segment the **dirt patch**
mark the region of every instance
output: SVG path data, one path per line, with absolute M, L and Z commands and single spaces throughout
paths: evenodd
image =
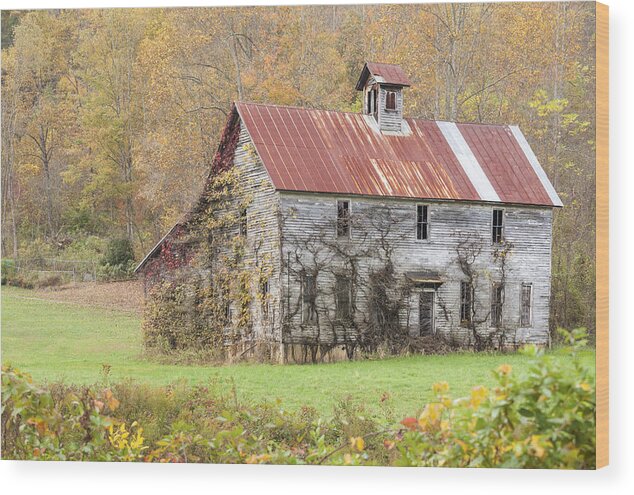
M 138 314 L 142 313 L 144 299 L 143 286 L 140 281 L 133 281 L 102 283 L 81 283 L 51 288 L 30 290 L 32 297 L 53 302 L 68 303 L 88 307 L 95 307 L 115 310 Z

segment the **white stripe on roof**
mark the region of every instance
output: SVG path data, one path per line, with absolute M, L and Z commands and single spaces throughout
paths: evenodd
M 563 206 L 562 202 L 539 162 L 537 158 L 523 134 L 518 126 L 509 126 L 510 129 L 525 155 L 549 196 L 553 205 L 556 206 Z
M 498 195 L 460 131 L 455 123 L 451 122 L 447 122 L 437 121 L 436 123 L 458 160 L 464 171 L 479 195 L 481 200 L 499 202 L 501 201 Z

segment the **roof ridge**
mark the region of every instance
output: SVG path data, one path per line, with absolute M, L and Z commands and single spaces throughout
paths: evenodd
M 290 108 L 294 109 L 303 110 L 319 111 L 337 113 L 357 115 L 363 115 L 357 112 L 339 110 L 329 109 L 323 109 L 311 107 L 304 107 L 296 105 L 283 105 L 272 103 L 264 103 L 244 101 L 235 101 L 236 104 L 242 104 L 262 106 L 284 108 Z
M 369 60 L 365 62 L 368 63 L 380 65 L 388 65 L 402 67 L 401 64 L 398 64 L 386 62 L 379 62 L 369 61 Z
M 237 100 L 233 103 L 240 104 L 262 106 L 266 107 L 287 108 L 300 110 L 325 112 L 352 115 L 363 116 L 364 114 L 358 112 L 329 109 L 325 109 L 310 107 L 304 107 L 296 105 L 284 105 L 272 103 L 266 103 Z M 463 125 L 476 125 L 483 126 L 506 127 L 513 126 L 517 124 L 502 124 L 494 123 L 459 121 L 453 121 L 441 119 L 428 119 L 420 117 L 410 117 L 404 116 L 403 118 L 407 120 L 429 122 L 445 122 Z

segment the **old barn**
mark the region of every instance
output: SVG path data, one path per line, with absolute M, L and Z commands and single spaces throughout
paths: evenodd
M 356 86 L 363 96 L 362 114 L 241 102 L 234 103 L 203 195 L 196 207 L 151 250 L 136 270 L 145 276 L 148 300 L 157 286 L 168 287 L 167 294 L 174 293 L 176 285 L 195 281 L 196 291 L 185 291 L 182 313 L 197 320 L 195 335 L 202 335 L 212 327 L 218 339 L 197 339 L 198 344 L 231 347 L 233 355 L 265 349 L 266 356 L 278 361 L 319 360 L 362 351 L 398 350 L 422 340 L 436 339 L 480 349 L 548 342 L 553 209 L 563 205 L 518 126 L 432 121 L 403 117 L 403 104 L 410 81 L 400 66 L 366 62 Z M 167 339 L 177 347 L 178 334 Z

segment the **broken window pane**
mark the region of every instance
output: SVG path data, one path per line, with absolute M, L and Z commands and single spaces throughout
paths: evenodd
M 335 285 L 335 295 L 336 315 L 338 319 L 350 319 L 351 313 L 352 286 L 350 277 L 344 276 L 336 276 Z
M 304 275 L 302 282 L 302 321 L 305 323 L 317 321 L 316 298 L 317 293 L 316 282 L 316 277 L 311 275 Z
M 270 290 L 269 285 L 269 281 L 266 277 L 260 280 L 260 295 L 262 307 L 262 311 L 264 318 L 268 318 L 270 311 L 270 301 L 269 294 Z
M 343 200 L 339 200 L 337 203 L 337 237 L 350 237 L 350 208 L 349 201 Z
M 396 93 L 392 91 L 388 91 L 386 94 L 386 109 L 389 110 L 396 110 Z
M 469 282 L 461 282 L 461 297 L 460 316 L 462 324 L 467 324 L 471 323 L 472 319 L 473 311 L 473 285 Z
M 502 326 L 502 312 L 504 301 L 504 284 L 494 284 L 492 289 L 491 306 L 491 326 L 498 327 Z
M 434 315 L 434 305 L 435 293 L 430 291 L 422 291 L 419 297 L 419 335 L 422 336 L 431 335 L 435 332 Z
M 531 326 L 532 322 L 532 284 L 525 284 L 527 283 L 521 285 L 521 296 L 520 319 L 520 326 L 525 327 Z
M 241 237 L 246 237 L 247 233 L 247 212 L 246 208 L 242 208 L 240 211 L 239 228 L 239 232 Z

